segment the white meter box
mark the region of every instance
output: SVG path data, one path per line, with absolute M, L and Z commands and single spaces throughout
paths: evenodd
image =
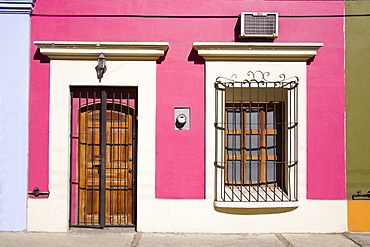
M 174 126 L 175 130 L 189 130 L 190 128 L 190 108 L 174 108 Z

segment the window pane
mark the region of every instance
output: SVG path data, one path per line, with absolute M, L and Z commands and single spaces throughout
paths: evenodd
M 276 129 L 276 118 L 275 114 L 276 115 L 273 109 L 269 109 L 266 114 L 266 118 L 267 122 L 266 129 L 270 130 L 275 129 Z M 275 122 L 275 126 L 274 124 Z
M 249 155 L 257 155 L 259 154 L 260 136 L 261 135 L 246 135 L 246 154 Z
M 276 181 L 276 161 L 267 161 L 266 168 L 266 176 L 267 181 Z
M 278 154 L 276 152 L 276 135 L 268 135 L 266 136 L 267 146 L 267 155 L 274 155 Z
M 228 161 L 227 164 L 227 175 L 228 181 L 232 181 L 236 182 L 237 181 L 241 181 L 241 163 L 238 159 L 237 161 Z
M 228 109 L 227 112 L 227 128 L 230 129 L 241 129 L 241 117 L 240 110 L 238 109 Z
M 259 111 L 256 109 L 246 109 L 246 129 L 259 129 L 259 119 L 260 119 L 259 115 Z
M 241 135 L 227 135 L 227 145 L 228 155 L 241 155 Z
M 258 181 L 260 176 L 259 165 L 259 161 L 247 161 L 246 164 L 246 176 L 245 180 L 250 182 L 253 181 Z

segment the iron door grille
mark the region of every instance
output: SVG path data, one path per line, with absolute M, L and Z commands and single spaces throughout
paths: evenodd
M 71 192 L 70 221 L 71 226 L 101 227 L 108 226 L 133 226 L 135 221 L 135 213 L 136 141 L 136 118 L 137 88 L 113 87 L 104 88 L 100 87 L 71 87 L 71 128 L 70 143 L 71 147 L 70 168 L 70 188 Z

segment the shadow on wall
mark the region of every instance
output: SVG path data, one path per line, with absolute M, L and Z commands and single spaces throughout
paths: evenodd
M 156 64 L 160 64 L 164 61 L 166 56 L 169 49 L 169 47 L 165 50 L 164 55 L 160 56 L 156 61 Z
M 38 48 L 35 53 L 33 57 L 34 60 L 39 60 L 41 64 L 42 63 L 50 63 L 50 59 L 49 57 L 45 55 L 40 52 L 40 48 Z
M 195 65 L 196 64 L 205 64 L 205 61 L 203 57 L 198 55 L 197 49 L 196 51 L 193 47 L 188 57 L 188 61 L 193 61 Z
M 306 62 L 307 65 L 310 65 L 314 60 L 316 56 L 312 56 L 314 57 L 310 57 Z

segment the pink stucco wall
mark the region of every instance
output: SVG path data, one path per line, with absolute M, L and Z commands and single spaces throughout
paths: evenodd
M 234 42 L 234 30 L 239 12 L 276 12 L 280 14 L 279 36 L 275 42 L 323 42 L 324 46 L 313 61 L 307 66 L 308 76 L 307 85 L 299 85 L 307 88 L 307 193 L 308 199 L 345 199 L 344 117 L 344 52 L 343 17 L 298 17 L 302 16 L 316 16 L 339 15 L 344 14 L 344 3 L 340 1 L 309 1 L 187 0 L 170 1 L 166 0 L 93 0 L 38 0 L 31 21 L 32 26 L 31 41 L 108 41 L 131 42 L 164 41 L 170 43 L 170 47 L 164 59 L 157 64 L 156 172 L 156 198 L 187 198 L 200 199 L 205 197 L 205 128 L 214 128 L 204 124 L 205 107 L 204 72 L 204 62 L 192 49 L 192 42 Z M 49 64 L 37 58 L 35 45 L 31 45 L 30 124 L 30 153 L 29 188 L 38 187 L 42 190 L 47 190 L 48 182 L 48 132 L 49 90 Z M 191 131 L 175 131 L 173 125 L 173 109 L 178 107 L 189 107 L 191 111 Z

